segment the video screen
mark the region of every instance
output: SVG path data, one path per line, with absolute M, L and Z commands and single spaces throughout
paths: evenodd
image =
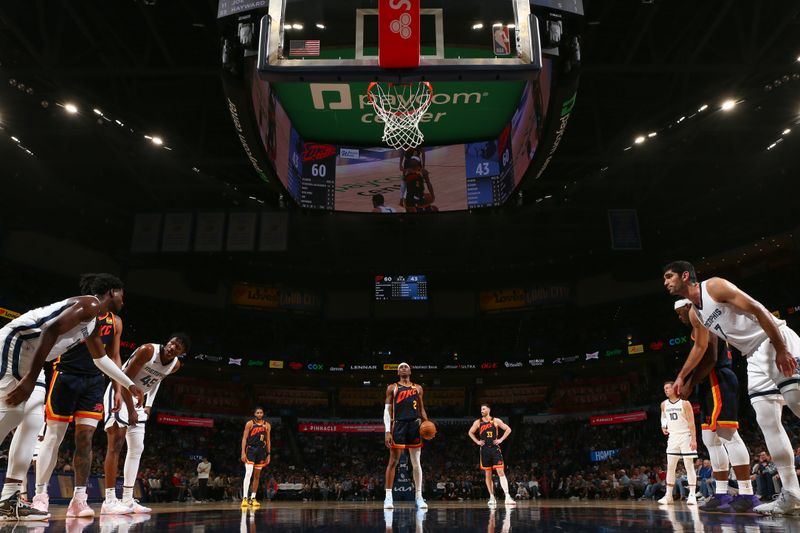
M 322 143 L 303 138 L 293 125 L 275 91 L 253 73 L 252 85 L 253 104 L 262 143 L 279 179 L 293 200 L 301 207 L 309 209 L 383 214 L 402 213 L 430 213 L 499 206 L 504 204 L 519 185 L 536 153 L 541 135 L 550 98 L 551 62 L 546 59 L 538 83 L 527 82 L 513 115 L 495 138 L 470 143 L 420 147 L 406 151 L 383 147 L 348 146 Z
M 394 276 L 375 275 L 375 301 L 401 301 L 428 300 L 428 290 L 427 277 L 423 275 Z

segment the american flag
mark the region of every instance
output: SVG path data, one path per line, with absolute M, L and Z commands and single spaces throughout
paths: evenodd
M 289 56 L 320 56 L 320 40 L 290 40 Z

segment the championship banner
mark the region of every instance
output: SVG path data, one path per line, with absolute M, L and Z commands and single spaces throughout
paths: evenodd
M 298 431 L 302 433 L 310 432 L 313 433 L 383 433 L 385 429 L 383 424 L 336 424 L 314 423 L 298 423 Z
M 175 425 L 189 427 L 212 428 L 214 427 L 214 420 L 207 418 L 199 418 L 171 415 L 159 413 L 156 419 L 159 424 Z
M 20 315 L 20 313 L 4 308 L 0 307 L 0 318 L 5 318 L 9 320 L 17 319 Z
M 566 303 L 570 299 L 571 291 L 570 287 L 565 285 L 541 285 L 541 286 L 483 291 L 479 295 L 479 307 L 482 312 L 490 312 L 516 310 L 520 310 L 545 305 Z
M 589 421 L 592 426 L 617 424 L 643 421 L 647 419 L 646 412 L 642 410 L 628 413 L 613 414 L 609 415 L 594 416 L 590 417 Z
M 598 462 L 602 461 L 619 456 L 621 449 L 610 449 L 612 450 L 592 451 L 589 452 L 591 462 Z

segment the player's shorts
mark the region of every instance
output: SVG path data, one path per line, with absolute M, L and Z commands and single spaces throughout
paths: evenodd
M 691 450 L 691 433 L 683 433 L 675 435 L 670 434 L 668 440 L 666 454 L 668 455 L 686 457 L 697 457 L 697 450 Z
M 63 373 L 55 370 L 51 378 L 46 403 L 46 420 L 70 423 L 74 419 L 82 424 L 96 426 L 99 421 L 103 419 L 103 392 L 105 385 L 105 379 L 102 374 L 94 375 L 86 375 Z
M 505 467 L 503 459 L 502 452 L 499 446 L 493 446 L 485 445 L 480 448 L 480 467 L 483 471 L 501 469 Z
M 747 358 L 748 394 L 752 404 L 758 401 L 769 400 L 783 402 L 782 392 L 800 389 L 800 371 L 796 370 L 794 375 L 787 377 L 782 374 L 776 364 L 776 350 L 768 338 Z M 800 338 L 789 326 L 783 326 L 779 328 L 790 354 L 797 358 L 800 354 Z
M 28 400 L 17 406 L 11 406 L 6 403 L 5 398 L 10 393 L 16 388 L 19 382 L 11 373 L 7 373 L 0 381 L 0 414 L 8 412 L 20 415 L 29 412 L 32 407 L 43 405 L 44 401 L 46 386 L 44 380 L 44 373 L 40 372 L 33 390 Z
M 266 466 L 266 462 L 267 454 L 265 446 L 247 446 L 245 456 L 247 464 L 252 464 L 255 469 L 260 469 Z
M 104 429 L 107 431 L 111 426 L 116 425 L 124 429 L 130 427 L 130 419 L 126 404 L 123 402 L 119 411 L 113 413 L 114 401 L 114 390 L 111 383 L 106 388 L 103 398 L 104 416 Z M 135 427 L 143 426 L 147 419 L 147 415 L 142 406 L 136 409 L 138 421 Z
M 392 427 L 392 436 L 394 443 L 392 448 L 396 449 L 421 448 L 423 444 L 420 435 L 420 431 L 421 419 L 414 419 L 410 420 L 395 420 Z
M 707 380 L 700 385 L 701 411 L 701 426 L 703 430 L 715 431 L 719 428 L 727 428 L 738 429 L 738 378 L 730 368 L 722 368 L 718 369 L 712 369 Z

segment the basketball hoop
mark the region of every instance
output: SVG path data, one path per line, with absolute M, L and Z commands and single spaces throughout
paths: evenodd
M 399 84 L 371 82 L 367 89 L 368 97 L 376 113 L 384 122 L 383 142 L 394 148 L 405 150 L 419 146 L 424 141 L 424 136 L 419 127 L 420 120 L 431 104 L 433 93 L 431 82 L 420 82 Z

